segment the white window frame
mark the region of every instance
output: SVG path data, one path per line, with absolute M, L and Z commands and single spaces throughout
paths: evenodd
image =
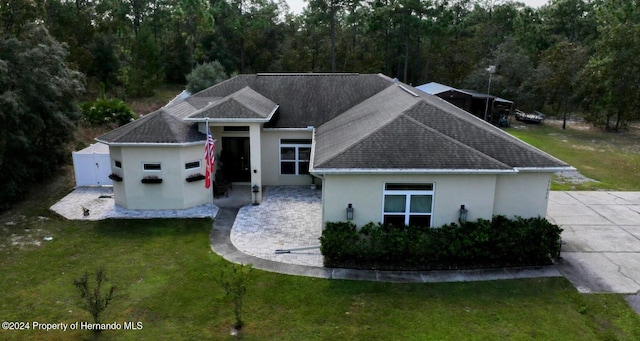
M 429 227 L 433 227 L 434 215 L 435 189 L 435 183 L 405 183 L 391 182 L 383 184 L 382 209 L 381 208 L 382 213 L 381 220 L 383 223 L 386 215 L 404 215 L 404 224 L 409 225 L 410 216 L 430 216 L 430 222 Z M 412 195 L 431 195 L 431 207 L 429 213 L 411 212 L 410 207 Z M 385 199 L 387 195 L 405 195 L 405 212 L 385 212 Z M 393 189 L 389 190 L 386 187 L 391 184 L 392 185 L 405 185 L 409 186 L 414 185 L 418 186 L 423 185 L 431 185 L 432 190 L 417 190 L 407 189 L 397 190 Z
M 202 166 L 202 162 L 199 158 L 198 160 L 196 160 L 185 162 L 184 167 L 185 170 L 189 170 L 200 169 Z M 191 163 L 195 163 L 199 164 L 195 167 L 187 167 L 188 164 L 193 164 Z
M 142 168 L 144 172 L 161 172 L 162 170 L 162 163 L 160 162 L 143 162 L 142 164 Z M 145 166 L 148 165 L 159 165 L 159 169 L 146 169 Z
M 285 140 L 307 140 L 305 139 L 281 139 L 280 142 L 278 152 L 279 150 L 279 163 L 280 175 L 308 175 L 306 174 L 300 174 L 300 162 L 305 162 L 310 163 L 310 160 L 301 160 L 299 157 L 299 152 L 300 148 L 307 148 L 311 149 L 311 143 L 307 144 L 301 143 L 292 143 L 282 142 Z M 282 148 L 295 148 L 295 156 L 294 160 L 282 160 Z M 295 174 L 287 174 L 283 173 L 282 168 L 282 162 L 294 163 L 295 169 Z

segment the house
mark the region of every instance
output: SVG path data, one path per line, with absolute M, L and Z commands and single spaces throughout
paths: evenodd
M 190 176 L 203 173 L 203 158 L 206 124 L 216 140 L 217 173 L 230 181 L 249 184 L 258 190 L 254 200 L 261 203 L 263 187 L 278 185 L 309 185 L 312 177 L 321 184 L 323 221 L 343 221 L 349 218 L 357 225 L 373 222 L 438 226 L 457 221 L 463 208 L 471 220 L 499 215 L 530 217 L 545 216 L 551 177 L 554 172 L 574 169 L 565 163 L 513 137 L 488 123 L 441 99 L 379 74 L 262 74 L 240 75 L 202 91 L 101 136 L 96 140 L 109 145 L 113 172 L 119 174 L 123 181 L 113 183 L 116 204 L 131 209 L 180 209 L 211 202 L 211 193 L 200 181 L 188 182 Z M 143 183 L 143 179 L 156 179 L 155 183 Z
M 435 82 L 431 82 L 423 85 L 417 86 L 417 89 L 432 95 L 437 96 L 474 115 L 489 122 L 499 124 L 502 117 L 506 118 L 514 111 L 514 102 L 509 100 L 483 93 L 471 90 L 461 90 Z

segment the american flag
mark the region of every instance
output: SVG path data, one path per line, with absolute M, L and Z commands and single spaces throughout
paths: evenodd
M 215 161 L 215 147 L 214 140 L 209 130 L 209 126 L 207 121 L 206 127 L 206 131 L 207 137 L 205 145 L 205 151 L 204 155 L 206 171 L 205 169 L 205 188 L 209 189 L 211 185 L 211 175 L 214 171 Z

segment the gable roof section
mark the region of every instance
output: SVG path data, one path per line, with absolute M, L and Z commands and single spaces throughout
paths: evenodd
M 428 171 L 511 172 L 517 169 L 568 168 L 565 163 L 550 156 L 439 98 L 418 92 L 408 92 L 412 87 L 404 86 L 395 86 L 380 93 L 334 119 L 317 128 L 312 159 L 312 171 L 319 173 L 328 172 L 338 172 L 399 170 Z
M 382 75 L 372 74 L 345 74 L 302 73 L 298 74 L 268 74 L 240 75 L 191 96 L 199 99 L 206 98 L 210 101 L 225 97 L 247 86 L 266 98 L 279 105 L 278 111 L 266 126 L 270 128 L 305 128 L 309 126 L 318 126 L 332 119 L 393 84 L 390 78 Z
M 163 109 L 155 112 L 113 130 L 96 138 L 96 140 L 110 145 L 129 144 L 184 144 L 199 143 L 205 140 L 205 135 L 199 132 L 197 128 L 197 124 L 191 123 L 186 123 Z
M 258 120 L 268 122 L 279 106 L 269 99 L 263 96 L 246 85 L 245 87 L 222 98 L 216 99 L 199 97 L 187 102 L 200 106 L 207 98 L 213 101 L 208 103 L 203 108 L 185 118 L 186 120 L 197 121 L 208 118 L 214 120 L 231 120 L 235 119 L 244 120 Z

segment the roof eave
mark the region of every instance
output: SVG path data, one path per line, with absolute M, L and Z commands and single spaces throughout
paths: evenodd
M 190 117 L 184 118 L 184 121 L 189 122 L 204 123 L 208 122 L 213 123 L 266 123 L 270 121 L 275 113 L 280 106 L 276 104 L 269 114 L 264 118 L 194 118 Z
M 203 145 L 206 141 L 204 140 L 192 142 L 174 143 L 162 142 L 164 143 L 144 142 L 111 142 L 95 138 L 94 140 L 111 146 L 118 147 L 162 147 L 160 146 L 169 147 L 186 147 L 190 146 Z
M 519 172 L 540 173 L 552 173 L 568 171 L 574 171 L 577 169 L 571 166 L 558 166 L 556 167 L 517 167 L 513 168 L 515 169 Z
M 441 175 L 446 174 L 467 175 L 485 175 L 508 174 L 518 173 L 518 170 L 514 169 L 419 169 L 410 168 L 402 169 L 366 168 L 318 168 L 310 167 L 309 172 L 313 174 L 355 174 L 362 175 L 385 174 L 420 174 Z
M 209 122 L 210 123 L 265 123 L 270 121 L 270 118 L 185 118 L 184 120 L 188 122 L 203 123 Z

